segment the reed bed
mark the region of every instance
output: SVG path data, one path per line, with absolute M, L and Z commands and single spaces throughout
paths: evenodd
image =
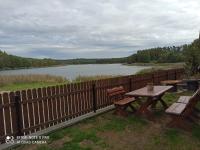
M 11 84 L 24 83 L 42 82 L 55 83 L 59 83 L 68 82 L 70 81 L 65 78 L 58 76 L 47 75 L 35 74 L 30 74 L 28 75 L 0 75 L 0 86 Z
M 58 76 L 47 75 L 35 74 L 30 74 L 28 75 L 0 75 L 0 92 L 3 91 L 12 91 L 28 89 L 45 87 L 49 86 L 53 86 L 62 84 L 66 84 L 76 82 L 81 82 L 93 80 L 104 79 L 114 77 L 114 76 L 105 75 L 91 76 L 79 76 L 73 80 L 69 80 L 66 78 L 65 78 Z

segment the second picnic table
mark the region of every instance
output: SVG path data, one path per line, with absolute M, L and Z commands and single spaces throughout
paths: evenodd
M 161 81 L 161 84 L 164 85 L 169 85 L 174 87 L 170 90 L 173 92 L 177 92 L 177 84 L 182 83 L 182 80 L 164 80 L 166 81 Z
M 149 91 L 147 87 L 143 87 L 143 88 L 132 91 L 128 93 L 125 94 L 128 96 L 130 96 L 135 97 L 140 105 L 140 106 L 136 113 L 138 115 L 144 115 L 148 117 L 151 114 L 149 109 L 147 108 L 150 107 L 155 108 L 158 101 L 163 105 L 163 106 L 165 110 L 168 106 L 167 105 L 162 98 L 162 97 L 165 93 L 166 92 L 172 88 L 174 87 L 172 86 L 154 86 L 153 90 L 151 91 Z M 146 101 L 143 103 L 141 102 L 141 98 L 146 98 Z

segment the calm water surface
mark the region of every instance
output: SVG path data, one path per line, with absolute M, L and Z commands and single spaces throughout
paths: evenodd
M 84 76 L 103 75 L 127 75 L 134 74 L 143 69 L 149 68 L 151 67 L 141 66 L 128 66 L 120 64 L 88 64 L 86 65 L 71 65 L 54 67 L 40 68 L 24 69 L 16 70 L 12 70 L 0 71 L 0 75 L 11 75 L 30 74 L 47 74 L 65 77 L 68 79 L 74 79 L 78 76 L 80 75 Z

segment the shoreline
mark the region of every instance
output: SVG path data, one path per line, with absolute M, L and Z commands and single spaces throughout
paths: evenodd
M 59 67 L 73 65 L 102 65 L 115 64 L 119 64 L 127 66 L 148 66 L 152 67 L 165 66 L 171 66 L 175 64 L 176 66 L 179 65 L 177 66 L 182 66 L 185 64 L 182 62 L 178 63 L 134 63 L 130 64 L 126 63 L 108 63 L 90 64 L 92 63 L 84 64 L 64 64 L 49 66 L 33 67 L 28 67 L 12 68 L 6 68 L 0 69 L 0 72 L 3 71 L 15 70 L 30 69 L 44 68 Z

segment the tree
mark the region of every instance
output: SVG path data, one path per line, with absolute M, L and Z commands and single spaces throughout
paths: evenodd
M 186 71 L 187 71 L 189 75 L 193 75 L 199 73 L 200 61 L 200 47 L 198 43 L 196 42 L 193 43 L 193 44 L 187 47 L 184 51 L 186 63 Z

